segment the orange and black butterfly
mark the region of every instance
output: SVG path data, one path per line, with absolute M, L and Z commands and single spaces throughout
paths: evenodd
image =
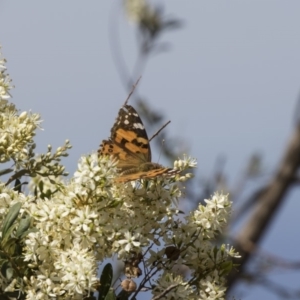
M 164 167 L 156 163 L 151 163 L 151 150 L 149 140 L 143 123 L 140 117 L 134 108 L 130 105 L 124 105 L 119 111 L 116 121 L 111 130 L 111 137 L 107 140 L 103 140 L 99 150 L 98 149 L 99 156 L 104 155 L 110 155 L 118 160 L 117 166 L 120 171 L 120 175 L 116 178 L 116 182 L 126 182 L 141 179 L 149 179 L 161 176 L 172 176 L 178 173 L 180 171 L 165 167 Z

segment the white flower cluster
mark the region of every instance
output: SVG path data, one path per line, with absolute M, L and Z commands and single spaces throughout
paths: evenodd
M 117 253 L 120 258 L 126 259 L 133 251 L 138 253 L 142 252 L 143 247 L 148 246 L 154 241 L 159 239 L 165 223 L 177 210 L 171 205 L 181 194 L 180 188 L 176 184 L 174 178 L 169 179 L 163 178 L 148 182 L 120 184 L 116 185 L 113 180 L 117 176 L 115 162 L 106 157 L 98 158 L 97 153 L 81 158 L 73 179 L 67 184 L 56 193 L 51 199 L 38 199 L 24 205 L 35 221 L 34 226 L 38 231 L 32 232 L 27 236 L 25 254 L 25 259 L 33 269 L 37 269 L 36 276 L 27 279 L 28 284 L 26 292 L 45 299 L 51 295 L 64 295 L 68 297 L 74 297 L 95 289 L 99 281 L 96 277 L 97 261 L 98 262 Z M 186 158 L 182 163 L 187 167 L 194 166 L 194 161 Z M 24 198 L 23 203 L 29 200 Z M 47 181 L 48 188 L 54 190 L 50 187 Z
M 0 104 L 3 100 L 5 101 L 12 97 L 11 96 L 8 91 L 14 87 L 11 85 L 11 81 L 12 81 L 9 76 L 6 72 L 6 67 L 5 65 L 6 61 L 2 56 L 1 49 L 1 45 L 0 48 Z
M 236 256 L 233 250 L 225 247 L 215 248 L 209 240 L 219 234 L 226 224 L 231 204 L 227 196 L 216 194 L 203 205 L 182 220 L 178 217 L 177 200 L 181 195 L 180 176 L 169 178 L 160 177 L 150 181 L 132 182 L 124 184 L 115 184 L 114 179 L 117 175 L 116 162 L 106 157 L 98 158 L 97 153 L 81 158 L 73 179 L 66 183 L 58 180 L 47 181 L 47 188 L 53 191 L 56 185 L 58 191 L 50 198 L 42 199 L 31 196 L 26 197 L 3 187 L 0 196 L 0 211 L 3 216 L 14 202 L 23 202 L 22 211 L 26 211 L 35 219 L 32 225 L 36 230 L 27 235 L 24 256 L 34 275 L 24 279 L 26 284 L 23 290 L 27 295 L 27 299 L 50 299 L 56 295 L 66 299 L 75 299 L 95 290 L 99 282 L 96 273 L 99 262 L 117 253 L 120 259 L 128 260 L 133 253 L 145 253 L 145 263 L 151 270 L 156 264 L 156 271 L 163 269 L 153 293 L 157 296 L 163 293 L 166 299 L 172 299 L 175 294 L 177 299 L 221 299 L 225 291 L 221 268 L 230 256 Z M 178 265 L 184 265 L 189 267 L 192 279 L 187 280 L 171 271 Z M 174 164 L 183 170 L 195 166 L 195 160 L 186 157 Z M 173 247 L 175 255 L 167 255 L 166 247 Z M 154 251 L 154 245 L 165 245 L 163 249 Z
M 185 156 L 182 160 L 174 161 L 174 172 L 164 176 L 118 184 L 115 180 L 118 175 L 117 162 L 108 157 L 100 157 L 95 153 L 81 158 L 74 176 L 68 182 L 61 179 L 65 168 L 59 164 L 60 158 L 67 155 L 67 150 L 71 147 L 68 141 L 53 154 L 49 145 L 47 153 L 36 156 L 33 152 L 35 146 L 33 138 L 40 122 L 40 115 L 24 112 L 19 114 L 14 106 L 7 101 L 10 80 L 5 76 L 5 60 L 0 61 L 0 163 L 13 159 L 16 164 L 14 175 L 9 183 L 25 174 L 34 177 L 28 188 L 31 193 L 27 196 L 8 187 L 4 184 L 0 184 L 0 223 L 7 224 L 0 230 L 2 236 L 1 246 L 6 245 L 5 251 L 11 251 L 10 263 L 17 259 L 16 278 L 9 279 L 0 274 L 1 291 L 18 291 L 25 294 L 27 299 L 82 299 L 99 287 L 97 269 L 103 260 L 116 255 L 125 262 L 124 275 L 129 278 L 121 284 L 135 294 L 136 284 L 132 278 L 144 275 L 144 285 L 139 287 L 136 292 L 150 285 L 150 280 L 157 280 L 153 291 L 154 299 L 224 299 L 225 295 L 224 274 L 231 268 L 230 257 L 237 257 L 235 250 L 226 246 L 216 247 L 211 241 L 224 230 L 231 210 L 231 203 L 226 195 L 216 194 L 184 218 L 177 206 L 178 200 L 182 195 L 183 183 L 192 177 L 193 173 L 184 173 L 189 169 L 196 167 L 196 160 Z M 180 268 L 188 268 L 188 276 L 183 276 L 180 272 Z M 139 269 L 143 260 L 144 270 Z M 5 259 L 10 255 L 6 255 L 0 259 Z
M 154 295 L 158 295 L 171 286 L 170 292 L 166 293 L 166 299 L 172 299 L 173 293 L 177 295 L 176 299 L 222 299 L 221 292 L 225 290 L 221 276 L 218 271 L 222 272 L 221 264 L 228 260 L 228 256 L 236 254 L 226 248 L 217 249 L 208 240 L 221 232 L 230 211 L 230 203 L 227 196 L 215 194 L 211 200 L 206 200 L 206 206 L 201 206 L 182 222 L 177 218 L 178 210 L 175 204 L 182 192 L 177 182 L 180 178 L 159 178 L 150 181 L 134 182 L 116 185 L 113 180 L 117 175 L 115 162 L 106 157 L 98 158 L 96 154 L 81 158 L 73 180 L 51 199 L 37 200 L 26 207 L 35 220 L 35 227 L 39 230 L 29 234 L 26 243 L 25 259 L 33 269 L 38 269 L 36 275 L 28 279 L 27 293 L 34 294 L 45 299 L 51 295 L 65 295 L 65 297 L 77 297 L 95 289 L 98 283 L 96 276 L 97 262 L 118 253 L 119 258 L 126 260 L 134 253 L 144 253 L 146 248 L 151 246 L 145 263 L 150 267 L 155 263 L 163 264 L 169 271 L 176 265 L 180 264 L 189 266 L 194 281 L 198 280 L 200 286 L 205 288 L 200 290 L 181 277 L 166 271 L 158 278 Z M 157 245 L 171 245 L 181 253 L 175 260 L 165 255 L 165 249 L 153 251 L 153 243 Z M 189 157 L 175 163 L 183 168 L 195 167 L 195 161 Z M 204 278 L 198 275 L 204 273 L 208 275 Z M 220 298 L 211 298 L 214 293 Z
M 172 255 L 168 255 L 162 258 L 164 252 L 157 253 L 150 251 L 151 256 L 149 260 L 150 265 L 159 261 L 165 266 L 167 270 L 175 270 L 181 266 L 188 266 L 190 274 L 190 278 L 186 281 L 180 276 L 176 277 L 177 286 L 172 282 L 169 286 L 174 285 L 171 292 L 166 295 L 164 299 L 174 299 L 174 293 L 177 299 L 205 299 L 209 300 L 218 299 L 224 299 L 226 290 L 223 276 L 226 271 L 224 268 L 228 266 L 228 257 L 239 257 L 234 251 L 234 249 L 223 246 L 220 248 L 215 247 L 211 240 L 217 235 L 221 233 L 225 226 L 230 213 L 231 203 L 228 199 L 228 196 L 216 193 L 210 200 L 205 200 L 206 205 L 199 205 L 198 209 L 194 211 L 182 221 L 177 220 L 177 226 L 173 226 L 171 231 L 162 238 L 164 243 L 169 249 L 173 249 L 173 258 L 177 254 L 176 259 L 169 259 Z M 166 280 L 169 282 L 171 277 L 168 272 L 164 272 L 158 280 L 156 289 L 154 291 L 156 296 L 160 294 L 167 289 Z M 198 281 L 198 285 L 194 284 Z
M 0 162 L 6 162 L 13 158 L 16 162 L 26 158 L 27 156 L 27 151 L 26 147 L 29 143 L 33 143 L 33 139 L 35 132 L 41 121 L 39 115 L 25 112 L 23 112 L 20 115 L 14 105 L 9 103 L 8 100 L 11 97 L 8 90 L 12 89 L 11 80 L 6 72 L 5 59 L 1 58 L 1 51 L 0 54 Z
M 30 143 L 33 143 L 33 138 L 35 135 L 35 131 L 41 122 L 39 114 L 34 114 L 23 112 L 19 115 L 16 110 L 11 111 L 11 106 L 7 106 L 4 102 L 2 106 L 0 102 L 0 162 L 5 162 L 11 159 L 18 162 L 23 160 L 27 158 L 28 151 L 26 146 Z
M 225 299 L 225 295 L 226 289 L 224 285 L 224 281 L 222 277 L 220 276 L 216 270 L 207 276 L 203 279 L 200 280 L 200 297 L 197 299 L 210 300 L 221 299 Z

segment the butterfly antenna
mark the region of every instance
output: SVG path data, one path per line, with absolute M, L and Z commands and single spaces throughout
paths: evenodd
M 171 121 L 170 120 L 164 125 L 154 134 L 153 135 L 149 140 L 149 142 L 163 130 Z
M 134 91 L 138 84 L 142 76 L 140 76 L 134 85 L 133 85 L 131 90 L 126 100 L 123 105 L 124 106 L 126 105 Z

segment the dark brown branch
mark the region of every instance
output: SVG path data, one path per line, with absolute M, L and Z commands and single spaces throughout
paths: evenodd
M 133 93 L 139 82 L 141 78 L 141 76 L 140 76 L 134 85 L 133 85 L 131 90 L 126 100 L 123 105 L 124 106 L 126 105 Z
M 7 186 L 8 185 L 13 181 L 16 179 L 18 179 L 23 176 L 27 174 L 28 174 L 29 171 L 27 169 L 23 169 L 19 171 L 13 175 L 9 178 L 5 185 Z
M 298 124 L 292 137 L 277 171 L 271 181 L 266 187 L 265 191 L 259 195 L 255 204 L 253 212 L 249 219 L 236 238 L 234 248 L 243 256 L 239 259 L 237 259 L 233 262 L 241 265 L 238 267 L 239 271 L 233 270 L 228 279 L 228 290 L 233 287 L 233 286 L 241 275 L 245 266 L 255 251 L 255 247 L 252 245 L 257 245 L 262 238 L 276 213 L 279 209 L 289 189 L 294 183 L 294 179 L 299 168 L 300 164 L 300 124 Z
M 14 171 L 14 170 L 9 168 L 7 169 L 1 170 L 0 172 L 0 176 L 5 175 Z
M 154 134 L 152 136 L 149 140 L 149 142 L 163 130 L 171 121 L 170 120 L 164 125 Z

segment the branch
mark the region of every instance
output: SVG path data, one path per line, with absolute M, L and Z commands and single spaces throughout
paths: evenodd
M 29 171 L 27 169 L 23 169 L 19 171 L 13 175 L 9 178 L 5 185 L 7 186 L 8 185 L 13 181 L 16 179 L 17 179 L 25 175 L 26 173 L 27 175 Z
M 284 156 L 278 169 L 270 183 L 266 187 L 264 192 L 260 194 L 255 202 L 254 210 L 248 221 L 238 235 L 233 246 L 240 253 L 241 257 L 240 259 L 235 259 L 234 262 L 239 265 L 239 273 L 236 269 L 232 271 L 228 279 L 228 291 L 232 288 L 241 275 L 247 263 L 255 251 L 255 247 L 248 247 L 245 245 L 257 245 L 262 238 L 284 199 L 291 185 L 294 184 L 294 180 L 300 165 L 300 122 L 295 129 L 295 131 L 287 148 Z

